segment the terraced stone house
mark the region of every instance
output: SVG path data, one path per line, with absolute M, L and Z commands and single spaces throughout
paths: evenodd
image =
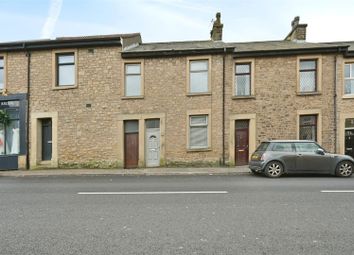
M 330 151 L 354 155 L 354 42 L 306 43 L 306 24 L 300 24 L 298 16 L 293 20 L 290 33 L 283 40 L 254 42 L 230 43 L 222 41 L 222 25 L 219 13 L 212 29 L 210 40 L 154 43 L 142 43 L 140 34 L 128 34 L 101 36 L 58 38 L 54 40 L 29 41 L 0 44 L 0 109 L 7 118 L 6 124 L 0 124 L 0 169 L 64 167 L 112 167 L 125 168 L 171 166 L 246 165 L 252 152 L 261 141 L 272 139 L 311 139 L 317 141 Z

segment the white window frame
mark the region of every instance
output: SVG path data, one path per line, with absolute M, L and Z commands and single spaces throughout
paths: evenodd
M 136 60 L 132 61 L 125 61 L 123 64 L 122 70 L 123 76 L 123 83 L 124 83 L 122 87 L 123 88 L 122 95 L 123 95 L 122 99 L 131 99 L 144 98 L 144 61 L 142 60 Z M 139 75 L 140 77 L 140 91 L 139 95 L 127 95 L 127 85 L 128 87 L 127 80 L 127 76 L 137 76 Z M 140 67 L 140 74 L 127 74 L 127 69 L 126 67 L 130 65 L 139 65 Z
M 197 57 L 187 57 L 187 67 L 186 69 L 187 73 L 186 75 L 187 79 L 186 86 L 186 90 L 187 96 L 209 95 L 211 94 L 211 56 L 199 56 Z M 193 73 L 197 73 L 199 72 L 206 72 L 207 76 L 207 90 L 199 92 L 192 92 L 191 87 L 192 86 L 191 81 L 191 74 Z M 207 63 L 207 70 L 197 71 L 191 71 L 191 63 L 193 62 L 197 62 L 200 61 L 206 61 Z
M 234 72 L 235 77 L 235 81 L 234 85 L 235 87 L 234 92 L 234 96 L 251 96 L 252 94 L 252 63 L 250 62 L 236 62 L 235 65 L 235 74 Z M 248 88 L 249 94 L 241 95 L 237 94 L 238 89 L 237 78 L 239 76 L 244 76 L 247 75 L 249 76 Z M 249 67 L 249 72 L 247 73 L 237 73 L 237 66 L 240 65 L 248 65 Z
M 207 114 L 192 114 L 194 115 L 189 115 L 189 149 L 193 150 L 194 149 L 205 149 L 209 148 L 209 142 L 210 144 L 209 138 L 210 140 L 209 133 L 209 115 Z M 206 129 L 206 145 L 204 146 L 193 146 L 191 143 L 191 131 L 193 127 L 205 127 Z M 193 117 L 201 117 L 204 116 L 205 118 L 205 123 L 203 123 L 193 124 L 192 121 Z
M 346 96 L 354 96 L 354 91 L 351 93 L 346 93 L 346 81 L 349 80 L 354 80 L 354 73 L 352 73 L 352 66 L 354 66 L 354 62 L 346 62 L 344 65 L 344 88 L 343 92 L 345 93 L 342 93 Z M 349 77 L 345 77 L 345 69 L 346 65 L 349 65 Z

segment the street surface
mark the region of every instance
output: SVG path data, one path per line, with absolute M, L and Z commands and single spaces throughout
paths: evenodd
M 354 177 L 344 179 L 327 176 L 286 176 L 279 179 L 269 179 L 261 176 L 243 175 L 233 176 L 125 176 L 100 176 L 0 177 L 0 255 L 31 254 L 35 255 L 48 254 L 203 254 L 354 254 Z

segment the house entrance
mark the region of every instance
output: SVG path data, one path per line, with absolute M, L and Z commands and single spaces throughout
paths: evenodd
M 247 165 L 249 160 L 249 120 L 236 120 L 235 127 L 235 160 L 236 166 Z

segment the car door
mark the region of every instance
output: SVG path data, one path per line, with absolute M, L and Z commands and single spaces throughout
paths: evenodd
M 322 155 L 315 152 L 320 148 L 316 143 L 312 142 L 295 142 L 296 156 L 297 154 L 296 161 L 296 170 L 299 172 L 315 173 L 317 172 L 328 173 L 330 170 L 331 162 L 331 158 L 327 155 Z
M 295 170 L 296 170 L 296 156 L 295 149 L 292 143 L 288 142 L 275 142 L 277 143 L 273 143 L 272 149 L 274 157 L 275 158 L 280 160 L 284 164 L 284 168 L 285 168 L 287 172 L 291 172 Z

